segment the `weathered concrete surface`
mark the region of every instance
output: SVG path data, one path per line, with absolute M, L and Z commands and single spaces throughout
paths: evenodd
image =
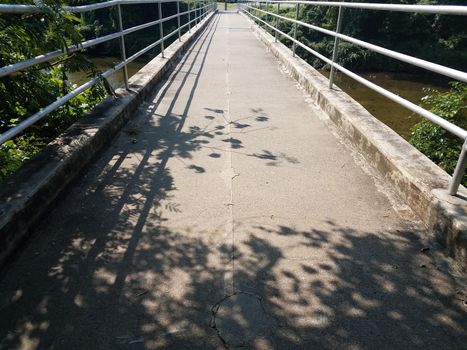
M 251 293 L 240 292 L 223 299 L 212 308 L 212 315 L 211 326 L 217 330 L 219 336 L 226 347 L 241 347 L 250 342 L 260 339 L 264 341 L 270 336 L 274 329 L 274 321 L 265 311 L 261 297 Z
M 379 192 L 373 178 L 361 169 L 348 148 L 337 140 L 320 117 L 321 112 L 307 102 L 294 81 L 280 70 L 273 57 L 257 41 L 244 18 L 236 14 L 219 14 L 156 94 L 145 103 L 124 130 L 61 199 L 56 208 L 36 227 L 33 238 L 0 275 L 0 349 L 221 349 L 229 342 L 251 349 L 462 349 L 467 339 L 465 296 L 437 263 L 434 247 L 424 252 L 424 226 L 399 216 L 384 193 Z M 258 318 L 248 314 L 260 306 L 242 297 L 224 298 L 240 293 L 260 297 L 262 313 Z M 221 323 L 213 323 L 217 305 Z M 235 341 L 234 334 L 247 334 L 247 338 Z M 269 331 L 252 322 L 269 323 Z M 229 319 L 226 309 L 234 312 Z
M 428 227 L 430 233 L 447 248 L 447 254 L 454 258 L 460 270 L 467 271 L 467 190 L 461 185 L 456 198 L 447 194 L 447 190 L 451 177 L 415 148 L 403 139 L 396 133 L 373 116 L 347 94 L 338 88 L 328 89 L 328 80 L 303 60 L 298 57 L 293 57 L 291 50 L 282 44 L 275 41 L 271 35 L 256 25 L 252 26 L 261 40 L 286 68 L 289 72 L 310 95 L 313 99 L 338 127 L 339 132 L 351 142 L 366 159 L 367 163 L 372 165 L 405 202 L 412 208 Z
M 183 52 L 205 27 L 208 21 L 212 18 L 212 14 L 192 28 L 192 33 L 186 33 L 183 37 L 166 48 L 164 59 L 159 55 L 150 62 L 129 80 L 130 90 L 120 89 L 116 91 L 117 99 L 109 98 L 99 105 L 86 117 L 74 124 L 33 159 L 25 164 L 17 173 L 7 179 L 0 187 L 0 268 L 27 235 L 29 228 L 35 224 L 39 218 L 47 212 L 59 194 L 80 172 L 88 163 L 115 135 L 118 130 L 123 126 L 162 77 L 174 64 Z

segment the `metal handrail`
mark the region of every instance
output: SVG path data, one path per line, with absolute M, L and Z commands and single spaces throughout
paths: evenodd
M 332 89 L 335 69 L 359 82 L 369 88 L 438 125 L 464 141 L 459 158 L 448 189 L 449 195 L 455 195 L 459 187 L 467 161 L 467 131 L 439 116 L 387 90 L 351 71 L 336 63 L 338 52 L 339 40 L 343 40 L 381 54 L 454 79 L 467 82 L 467 73 L 394 51 L 340 33 L 340 25 L 344 8 L 352 8 L 408 12 L 419 12 L 435 14 L 467 15 L 467 6 L 408 5 L 374 4 L 315 1 L 266 1 L 241 1 L 241 11 L 260 23 L 262 23 L 272 29 L 277 39 L 277 33 L 291 41 L 293 54 L 295 57 L 295 49 L 297 45 L 327 63 L 331 66 L 330 80 L 329 88 Z M 338 21 L 336 31 L 333 31 L 298 20 L 298 4 L 337 7 L 339 11 Z M 305 27 L 331 36 L 335 38 L 332 59 L 326 57 L 296 39 L 297 25 Z M 295 4 L 295 19 L 279 15 L 279 9 L 275 13 L 261 8 L 261 4 L 277 4 L 278 9 L 281 4 Z M 293 23 L 293 36 L 289 35 L 278 29 L 278 19 Z M 271 15 L 277 19 L 273 25 L 250 12 L 263 13 L 267 16 Z
M 65 11 L 77 13 L 83 13 L 119 5 L 151 4 L 152 3 L 166 3 L 175 2 L 175 0 L 112 0 L 103 2 L 77 6 L 66 6 L 62 7 L 62 10 Z M 42 8 L 35 5 L 2 4 L 0 4 L 0 13 L 19 14 L 33 13 L 37 13 L 44 12 Z
M 362 3 L 340 2 L 312 1 L 281 1 L 267 1 L 269 3 L 282 3 L 327 6 L 330 7 L 341 7 L 358 9 L 377 10 L 384 10 L 406 12 L 430 13 L 439 14 L 466 15 L 467 11 L 466 6 L 452 5 L 416 5 L 394 4 Z M 66 6 L 62 8 L 66 11 L 75 12 L 86 12 L 99 9 L 119 5 L 153 3 L 153 0 L 112 0 L 110 1 L 78 6 Z M 40 8 L 34 5 L 28 5 L 0 4 L 0 13 L 26 13 L 41 12 Z M 174 2 L 171 0 L 160 0 L 157 2 Z M 249 2 L 247 1 L 238 1 L 241 2 Z M 261 2 L 266 3 L 266 0 Z
M 403 12 L 410 12 L 425 13 L 438 14 L 461 15 L 467 15 L 467 7 L 460 5 L 420 5 L 398 4 L 367 3 L 340 2 L 324 1 L 299 1 L 277 0 L 265 1 L 267 0 L 257 1 L 249 1 L 239 0 L 238 3 L 250 3 L 254 2 L 259 3 L 266 3 L 275 4 L 279 3 L 284 4 L 296 4 L 313 5 L 331 7 L 337 7 L 372 10 L 381 10 Z
M 267 14 L 267 15 L 272 14 L 273 16 L 283 20 L 289 21 L 305 27 L 340 39 L 370 50 L 384 55 L 431 71 L 437 73 L 465 82 L 467 82 L 467 73 L 431 62 L 404 54 L 376 45 L 342 34 L 337 31 L 336 32 L 313 25 L 309 24 L 305 22 L 293 19 L 263 10 L 255 9 L 258 11 Z M 250 6 L 246 6 L 249 8 L 254 8 Z
M 127 65 L 145 53 L 160 44 L 162 58 L 164 50 L 163 42 L 178 33 L 179 39 L 181 39 L 181 29 L 188 26 L 191 32 L 192 25 L 195 25 L 210 12 L 215 10 L 215 0 L 189 0 L 189 11 L 179 12 L 179 0 L 112 0 L 107 2 L 74 7 L 63 7 L 64 11 L 77 12 L 86 12 L 107 7 L 118 6 L 118 13 L 119 31 L 97 38 L 85 41 L 77 45 L 70 46 L 64 50 L 57 50 L 29 59 L 5 66 L 0 68 L 0 77 L 6 76 L 72 52 L 79 51 L 117 38 L 121 39 L 121 47 L 122 61 L 109 69 L 73 90 L 0 135 L 0 145 L 16 136 L 73 98 L 91 87 L 103 79 L 123 68 L 125 88 L 128 88 L 128 78 Z M 154 4 L 169 3 L 170 2 L 177 2 L 177 14 L 129 28 L 123 30 L 120 5 L 156 3 Z M 180 17 L 188 14 L 188 22 L 164 36 L 162 32 L 161 38 L 127 58 L 125 51 L 125 35 L 162 23 L 175 18 L 180 22 Z M 32 5 L 10 5 L 0 4 L 0 13 L 36 13 L 44 10 Z M 190 2 L 194 2 L 196 7 L 190 8 Z M 205 4 L 199 8 L 198 4 Z M 191 17 L 192 12 L 196 14 Z

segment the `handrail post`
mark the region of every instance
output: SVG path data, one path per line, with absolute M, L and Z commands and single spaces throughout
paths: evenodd
M 164 42 L 163 25 L 162 20 L 163 18 L 162 13 L 162 9 L 161 2 L 159 2 L 158 5 L 159 17 L 160 21 L 159 25 L 161 44 L 160 42 L 161 52 L 161 57 L 164 58 Z
M 296 46 L 295 39 L 296 41 L 297 31 L 297 26 L 298 26 L 296 21 L 298 21 L 299 13 L 299 3 L 297 3 L 296 6 L 295 20 L 294 25 L 294 29 L 293 38 L 294 40 L 292 46 L 293 57 L 295 57 Z
M 259 11 L 255 11 L 256 13 L 257 18 L 258 16 L 258 27 L 261 27 L 261 22 L 260 20 L 261 12 Z M 261 1 L 258 1 L 258 7 L 260 11 L 263 8 L 261 6 Z
M 178 32 L 178 36 L 180 42 L 181 40 L 181 31 L 180 26 L 181 28 L 180 19 L 180 5 L 179 1 L 176 2 L 177 12 L 177 16 Z
M 197 0 L 193 0 L 193 9 L 194 13 L 193 20 L 194 21 L 193 26 L 195 27 L 197 24 Z
M 275 30 L 276 28 L 275 33 L 275 42 L 277 42 L 278 27 L 279 19 L 280 18 L 276 17 Z M 277 6 L 277 14 L 279 17 L 280 9 L 280 4 L 278 1 Z
M 268 23 L 269 19 L 269 7 L 268 0 L 266 0 L 266 4 L 265 2 L 266 7 L 265 22 Z M 265 28 L 267 31 L 267 26 L 265 23 Z
M 452 196 L 456 195 L 460 184 L 462 180 L 467 163 L 467 140 L 465 140 L 462 147 L 456 167 L 452 176 L 451 182 L 450 182 L 448 190 L 449 195 L 453 195 Z
M 189 0 L 187 1 L 188 15 L 188 28 L 190 34 L 191 32 L 191 20 L 190 5 L 191 1 Z
M 118 19 L 118 23 L 120 34 L 120 39 L 121 57 L 123 62 L 126 61 L 126 49 L 125 45 L 124 34 L 122 34 L 123 28 L 122 18 L 121 11 L 121 5 L 117 4 Z M 125 87 L 128 91 L 129 90 L 128 77 L 128 69 L 126 63 L 123 68 L 123 74 Z
M 335 36 L 334 47 L 333 45 L 332 61 L 331 68 L 329 80 L 329 88 L 332 89 L 334 81 L 335 73 L 335 69 L 334 64 L 337 59 L 338 55 L 338 50 L 339 38 Z M 341 6 L 339 6 L 338 18 L 337 20 L 336 33 L 340 33 L 344 8 Z

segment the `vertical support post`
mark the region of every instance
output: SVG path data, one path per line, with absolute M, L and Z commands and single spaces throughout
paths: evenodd
M 333 49 L 332 59 L 331 70 L 329 80 L 329 88 L 332 89 L 334 83 L 335 73 L 334 63 L 336 62 L 338 55 L 338 50 L 339 38 L 335 37 L 335 39 Z M 337 20 L 336 33 L 340 33 L 344 8 L 341 6 L 339 6 L 338 18 Z
M 262 9 L 261 2 L 262 1 L 258 1 L 258 7 L 260 11 Z M 262 14 L 259 10 L 257 13 L 256 12 L 258 18 L 260 19 Z M 258 20 L 258 26 L 261 27 L 261 21 Z
M 118 23 L 120 34 L 121 34 L 120 39 L 120 43 L 121 55 L 122 61 L 126 61 L 126 51 L 124 35 L 122 34 L 123 28 L 122 18 L 121 11 L 121 5 L 119 4 L 117 5 L 118 19 Z M 128 91 L 129 90 L 128 77 L 128 70 L 127 65 L 124 65 L 123 70 L 123 74 L 125 87 Z
M 180 15 L 180 5 L 179 1 L 176 2 L 177 12 L 177 18 L 178 32 L 178 36 L 180 42 L 181 40 L 181 32 Z
M 226 0 L 224 0 L 224 11 L 227 11 L 227 4 Z
M 453 196 L 456 195 L 460 184 L 462 180 L 467 163 L 467 140 L 465 140 L 461 150 L 457 164 L 453 174 L 452 177 L 450 184 L 449 183 L 448 193 Z
M 163 26 L 162 19 L 163 19 L 161 2 L 159 2 L 158 5 L 159 17 L 160 21 L 159 25 L 161 44 L 160 42 L 161 52 L 161 57 L 164 58 L 164 39 Z
M 188 10 L 187 8 L 188 14 L 188 28 L 190 34 L 191 32 L 191 19 L 190 6 L 190 2 L 192 1 L 188 0 L 187 3 Z
M 294 57 L 295 57 L 296 46 L 295 39 L 296 41 L 297 31 L 297 22 L 294 22 L 294 28 L 293 37 L 294 41 L 292 45 L 293 58 Z M 295 21 L 298 21 L 299 13 L 299 3 L 297 3 L 296 6 Z
M 279 19 L 280 18 L 276 17 L 275 30 L 276 28 L 275 35 L 275 42 L 277 42 L 277 37 L 278 33 L 277 31 L 278 29 Z M 279 15 L 280 9 L 280 4 L 278 1 L 277 6 L 277 10 L 276 14 Z

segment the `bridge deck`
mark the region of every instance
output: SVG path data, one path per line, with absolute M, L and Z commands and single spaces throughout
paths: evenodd
M 352 152 L 336 138 L 320 114 L 253 35 L 246 20 L 238 14 L 220 14 L 215 18 L 153 97 L 144 104 L 112 144 L 87 170 L 36 229 L 33 238 L 2 274 L 0 282 L 0 349 L 50 349 L 223 348 L 222 341 L 232 346 L 244 345 L 250 348 L 459 349 L 466 343 L 466 310 L 457 299 L 452 280 L 434 267 L 430 254 L 421 254 L 423 227 L 399 216 L 386 196 L 352 156 Z

